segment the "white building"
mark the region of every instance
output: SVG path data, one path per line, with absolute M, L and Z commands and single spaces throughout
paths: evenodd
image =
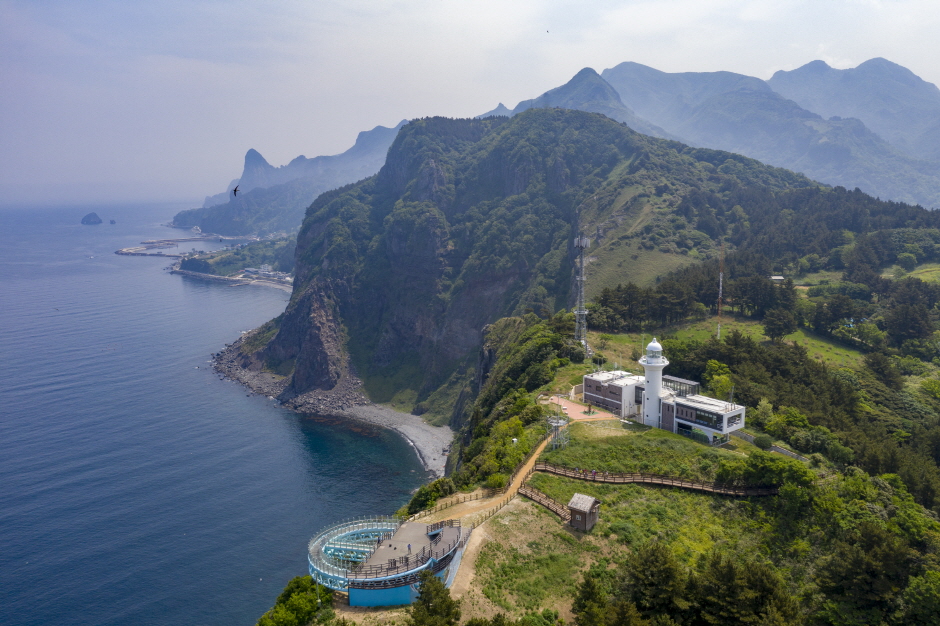
M 699 394 L 700 383 L 663 375 L 663 370 L 669 363 L 663 354 L 662 347 L 654 338 L 639 361 L 644 368 L 645 377 L 621 371 L 602 372 L 585 375 L 583 381 L 584 402 L 610 410 L 620 417 L 663 429 L 711 444 L 723 443 L 729 439 L 730 433 L 744 427 L 745 407 Z

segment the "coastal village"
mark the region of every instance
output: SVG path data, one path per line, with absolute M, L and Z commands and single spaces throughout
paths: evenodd
M 174 259 L 173 263 L 165 269 L 173 273 L 199 279 L 227 283 L 231 285 L 253 285 L 271 286 L 290 289 L 294 277 L 288 272 L 274 271 L 270 264 L 261 264 L 259 268 L 245 267 L 229 275 L 223 276 L 182 269 L 182 262 L 188 259 L 199 260 L 207 260 L 218 254 L 243 248 L 251 243 L 262 242 L 262 238 L 254 236 L 250 237 L 226 236 L 202 232 L 197 226 L 192 229 L 195 236 L 185 238 L 152 240 L 142 241 L 139 246 L 128 247 L 115 251 L 115 254 L 125 256 L 147 256 Z M 228 241 L 232 242 L 214 254 L 193 247 L 190 252 L 180 252 L 179 247 L 208 241 L 222 243 Z M 164 252 L 172 248 L 173 252 Z

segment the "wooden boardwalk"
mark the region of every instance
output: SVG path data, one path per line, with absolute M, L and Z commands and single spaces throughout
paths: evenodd
M 570 522 L 570 512 L 567 507 L 551 498 L 542 492 L 526 484 L 518 489 L 519 494 L 528 498 L 543 506 L 559 516 L 563 522 Z
M 667 486 L 722 495 L 727 495 L 743 497 L 777 495 L 779 488 L 775 486 L 765 487 L 739 487 L 723 485 L 716 483 L 692 481 L 665 475 L 638 473 L 624 473 L 594 472 L 590 470 L 578 470 L 562 466 L 558 466 L 542 461 L 538 461 L 534 464 L 533 471 L 540 471 L 586 481 L 619 484 L 636 483 Z

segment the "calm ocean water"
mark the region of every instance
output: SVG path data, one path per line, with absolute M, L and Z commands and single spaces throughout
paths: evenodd
M 394 433 L 298 416 L 215 375 L 207 364 L 211 353 L 282 311 L 290 294 L 266 287 L 232 287 L 188 279 L 163 271 L 166 259 L 116 256 L 112 252 L 150 238 L 180 238 L 187 233 L 161 226 L 182 206 L 154 205 L 41 209 L 0 209 L 0 622 L 5 625 L 74 624 L 253 624 L 292 576 L 306 573 L 305 543 L 321 526 L 353 515 L 393 512 L 426 477 L 408 444 Z M 80 217 L 94 209 L 106 222 L 97 226 L 80 226 Z

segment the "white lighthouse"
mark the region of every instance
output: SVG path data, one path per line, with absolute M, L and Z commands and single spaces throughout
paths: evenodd
M 670 362 L 662 355 L 662 347 L 654 337 L 646 349 L 646 354 L 639 359 L 639 363 L 644 367 L 646 380 L 643 398 L 643 422 L 648 426 L 661 428 L 661 408 L 660 395 L 662 387 L 662 371 Z

